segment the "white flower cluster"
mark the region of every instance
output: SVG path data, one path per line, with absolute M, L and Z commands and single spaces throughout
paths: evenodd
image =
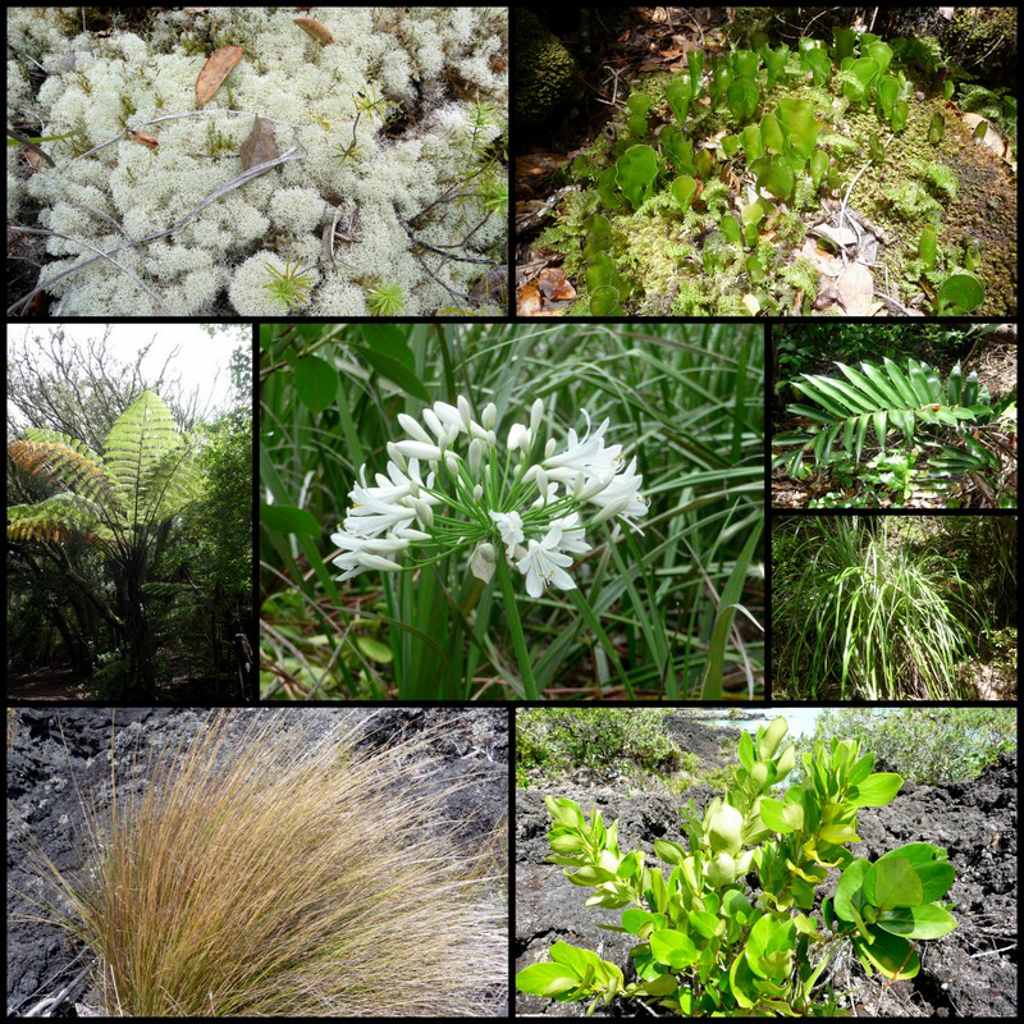
M 568 571 L 575 555 L 590 551 L 585 529 L 616 518 L 635 528 L 648 509 L 635 456 L 625 466 L 621 444 L 605 445 L 606 418 L 595 431 L 585 410 L 587 432 L 581 437 L 570 428 L 566 448 L 559 452 L 555 437 L 539 443 L 545 403 L 539 398 L 533 403 L 529 422 L 510 426 L 503 452 L 496 432 L 497 408 L 490 402 L 475 420 L 468 399 L 459 395 L 456 406 L 439 401 L 422 411 L 421 421 L 402 412 L 397 420 L 409 438 L 388 443 L 387 474 L 376 473 L 375 484 L 367 484 L 365 464 L 359 471 L 359 485 L 352 489 L 343 527 L 330 538 L 344 552 L 333 561 L 344 572 L 338 580 L 346 580 L 366 570 L 398 571 L 404 566 L 396 559 L 418 546 L 422 557 L 410 566 L 425 565 L 470 548 L 469 569 L 479 580 L 490 581 L 501 553 L 523 575 L 529 596 L 540 597 L 549 583 L 565 591 L 576 587 Z
M 296 25 L 292 8 L 159 9 L 141 36 L 125 32 L 64 34 L 78 17 L 78 9 L 14 7 L 8 10 L 8 35 L 18 59 L 8 61 L 8 121 L 39 120 L 41 136 L 76 135 L 72 140 L 43 144 L 58 166 L 33 169 L 16 146 L 8 149 L 8 218 L 26 216 L 25 200 L 43 205 L 38 224 L 72 239 L 48 238 L 52 257 L 39 278 L 65 315 L 210 315 L 237 296 L 243 316 L 259 305 L 246 259 L 259 249 L 272 248 L 294 264 L 312 253 L 320 275 L 304 313 L 347 316 L 360 307 L 355 291 L 368 292 L 382 276 L 409 296 L 402 313 L 422 316 L 453 305 L 450 291 L 467 295 L 482 269 L 476 264 L 452 261 L 430 278 L 401 222 L 435 201 L 466 169 L 464 149 L 432 112 L 451 105 L 466 114 L 476 101 L 507 110 L 507 8 L 314 7 L 307 14 L 330 30 L 335 42 L 322 47 Z M 169 227 L 242 171 L 239 150 L 258 114 L 273 120 L 278 151 L 301 146 L 306 154 L 220 197 L 177 230 L 168 242 L 206 253 L 190 266 L 149 259 L 141 249 L 123 249 L 114 256 L 124 270 L 104 258 L 58 281 L 53 278 L 95 254 Z M 214 45 L 241 44 L 245 54 L 200 114 L 148 125 L 154 118 L 196 112 L 195 81 Z M 468 235 L 487 214 L 479 197 L 443 205 L 445 215 L 424 226 L 421 241 L 440 248 Z M 323 250 L 321 236 L 339 200 L 359 212 L 356 240 L 345 244 L 333 263 Z M 383 132 L 385 103 L 419 117 L 394 139 Z M 507 231 L 506 218 L 494 214 L 473 237 L 474 247 L 500 242 Z M 155 147 L 128 137 L 80 160 L 72 157 L 117 137 L 125 128 L 158 137 Z M 205 288 L 194 289 L 195 269 L 213 263 Z M 353 134 L 359 100 L 381 103 L 374 113 L 363 112 Z M 27 72 L 38 64 L 48 73 L 37 90 Z M 85 201 L 80 190 L 86 184 L 99 191 Z M 339 152 L 354 143 L 354 156 L 342 161 Z

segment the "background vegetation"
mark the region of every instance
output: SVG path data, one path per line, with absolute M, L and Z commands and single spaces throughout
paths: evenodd
M 704 682 L 732 697 L 763 693 L 761 628 L 733 607 L 741 602 L 754 620 L 760 619 L 763 598 L 760 577 L 763 512 L 763 332 L 750 325 L 558 326 L 311 326 L 266 326 L 262 333 L 260 474 L 267 501 L 261 519 L 261 686 L 265 698 L 510 698 L 523 695 L 521 676 L 500 597 L 468 576 L 464 558 L 450 559 L 432 573 L 364 574 L 338 587 L 327 536 L 341 522 L 359 465 L 383 472 L 386 442 L 400 438 L 397 413 L 417 414 L 426 403 L 466 395 L 475 409 L 496 402 L 502 443 L 512 422 L 528 422 L 530 405 L 540 397 L 553 435 L 584 429 L 583 409 L 596 424 L 609 417 L 608 443 L 623 443 L 627 459 L 635 454 L 650 507 L 643 534 L 609 544 L 604 526 L 590 537 L 595 546 L 571 571 L 595 619 L 587 622 L 565 592 L 551 591 L 533 602 L 516 586 L 534 678 L 546 698 L 620 699 L 697 696 Z M 592 628 L 596 621 L 609 641 L 614 659 Z
M 243 700 L 249 683 L 239 656 L 250 643 L 251 573 L 251 352 L 247 329 L 239 334 L 231 368 L 236 400 L 232 409 L 211 414 L 198 407 L 198 393 L 183 394 L 171 356 L 154 380 L 141 367 L 150 345 L 143 345 L 127 366 L 107 350 L 107 335 L 80 347 L 55 328 L 37 343 L 46 347 L 48 360 L 40 360 L 31 352 L 13 355 L 8 372 L 8 402 L 28 424 L 80 440 L 99 453 L 112 423 L 147 389 L 159 393 L 171 410 L 177 430 L 193 433 L 196 444 L 195 474 L 189 482 L 187 499 L 139 537 L 139 613 L 149 634 L 144 650 L 133 651 L 125 617 L 133 615 L 124 577 L 102 542 L 79 522 L 53 514 L 34 518 L 32 531 L 8 528 L 8 693 L 17 697 L 87 695 L 105 698 L 183 699 L 187 696 L 233 702 Z M 88 493 L 84 477 L 51 478 L 21 469 L 8 459 L 8 506 L 37 504 L 65 491 Z M 8 423 L 8 445 L 21 436 L 18 427 Z
M 677 793 L 701 783 L 722 789 L 730 777 L 721 765 L 704 762 L 695 754 L 681 749 L 666 731 L 666 716 L 687 716 L 692 712 L 667 709 L 603 709 L 523 708 L 516 713 L 516 777 L 519 788 L 559 781 L 568 773 L 581 768 L 594 778 L 626 776 L 637 789 L 666 785 Z M 844 740 L 860 739 L 863 750 L 875 751 L 878 770 L 899 772 L 907 781 L 922 784 L 973 779 L 1003 752 L 1017 749 L 1016 713 L 1013 708 L 942 708 L 904 707 L 882 709 L 826 709 L 816 718 L 814 733 L 787 737 L 784 744 L 795 743 L 798 764 L 784 784 L 798 785 L 803 775 L 801 753 L 810 752 L 816 739 L 827 743 L 834 736 Z M 786 708 L 779 708 L 777 714 L 786 717 Z

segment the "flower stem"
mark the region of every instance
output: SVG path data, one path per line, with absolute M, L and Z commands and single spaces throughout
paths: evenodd
M 504 601 L 527 700 L 539 700 L 540 696 L 535 683 L 519 615 L 511 578 L 505 556 L 504 547 L 500 543 L 496 545 L 496 563 Z

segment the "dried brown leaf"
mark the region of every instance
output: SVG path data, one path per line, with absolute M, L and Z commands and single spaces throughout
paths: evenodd
M 327 45 L 334 42 L 332 34 L 321 24 L 315 20 L 308 18 L 297 18 L 292 21 L 307 33 L 312 38 L 323 45 Z
M 530 282 L 523 286 L 520 293 L 519 302 L 518 315 L 523 316 L 529 316 L 538 315 L 540 311 L 542 303 L 540 289 L 536 283 Z
M 874 300 L 873 296 L 874 284 L 872 272 L 860 263 L 854 262 L 849 265 L 838 281 L 839 300 L 849 316 L 869 316 L 873 314 Z
M 129 132 L 131 138 L 135 141 L 145 144 L 153 148 L 157 148 L 159 144 L 159 140 L 156 136 L 139 132 Z
M 273 122 L 269 119 L 257 115 L 251 133 L 241 145 L 240 152 L 242 167 L 246 170 L 275 158 L 280 154 L 276 142 Z
M 538 280 L 539 288 L 546 299 L 556 301 L 576 298 L 576 292 L 573 286 L 566 277 L 564 270 L 557 268 L 546 268 L 540 272 Z
M 242 57 L 244 49 L 240 46 L 228 46 L 217 51 L 210 56 L 199 75 L 196 84 L 196 100 L 197 106 L 201 107 L 214 95 L 229 73 Z

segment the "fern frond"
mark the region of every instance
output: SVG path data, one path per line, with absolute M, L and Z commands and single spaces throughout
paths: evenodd
M 90 500 L 102 503 L 116 510 L 120 504 L 117 483 L 88 449 L 84 452 L 62 440 L 41 440 L 28 439 L 12 442 L 8 447 L 9 456 L 16 465 L 35 475 L 42 475 L 50 478 Z
M 201 479 L 193 448 L 182 446 L 172 450 L 152 464 L 140 482 L 140 504 L 148 516 L 157 520 L 171 517 L 199 497 Z
M 148 597 L 157 597 L 170 598 L 191 589 L 188 584 L 171 582 L 151 582 L 142 584 L 142 594 Z
M 102 457 L 92 449 L 84 441 L 72 438 L 59 432 L 38 428 L 27 428 L 24 433 L 28 439 L 44 442 L 62 443 L 68 446 L 98 465 L 102 466 L 103 462 Z
M 98 509 L 94 503 L 80 494 L 64 492 L 34 504 L 9 506 L 7 510 L 8 521 L 7 534 L 8 540 L 51 542 L 65 542 L 73 535 L 79 535 L 92 544 L 110 539 L 111 534 L 101 523 Z
M 853 453 L 855 461 L 859 461 L 868 428 L 872 428 L 880 445 L 884 450 L 889 429 L 897 428 L 911 444 L 921 424 L 957 426 L 964 421 L 975 421 L 988 402 L 972 405 L 976 398 L 976 385 L 964 387 L 959 363 L 944 386 L 933 368 L 926 363 L 910 359 L 905 372 L 887 357 L 881 366 L 863 362 L 858 370 L 841 363 L 835 362 L 845 379 L 806 374 L 793 383 L 794 389 L 817 406 L 795 403 L 788 406 L 789 412 L 821 424 L 811 448 L 817 461 L 825 461 L 837 443 Z
M 111 476 L 117 481 L 130 522 L 136 522 L 146 517 L 147 494 L 144 483 L 154 472 L 154 467 L 170 453 L 185 445 L 169 409 L 160 397 L 151 391 L 145 391 L 116 419 L 105 440 L 106 466 Z

